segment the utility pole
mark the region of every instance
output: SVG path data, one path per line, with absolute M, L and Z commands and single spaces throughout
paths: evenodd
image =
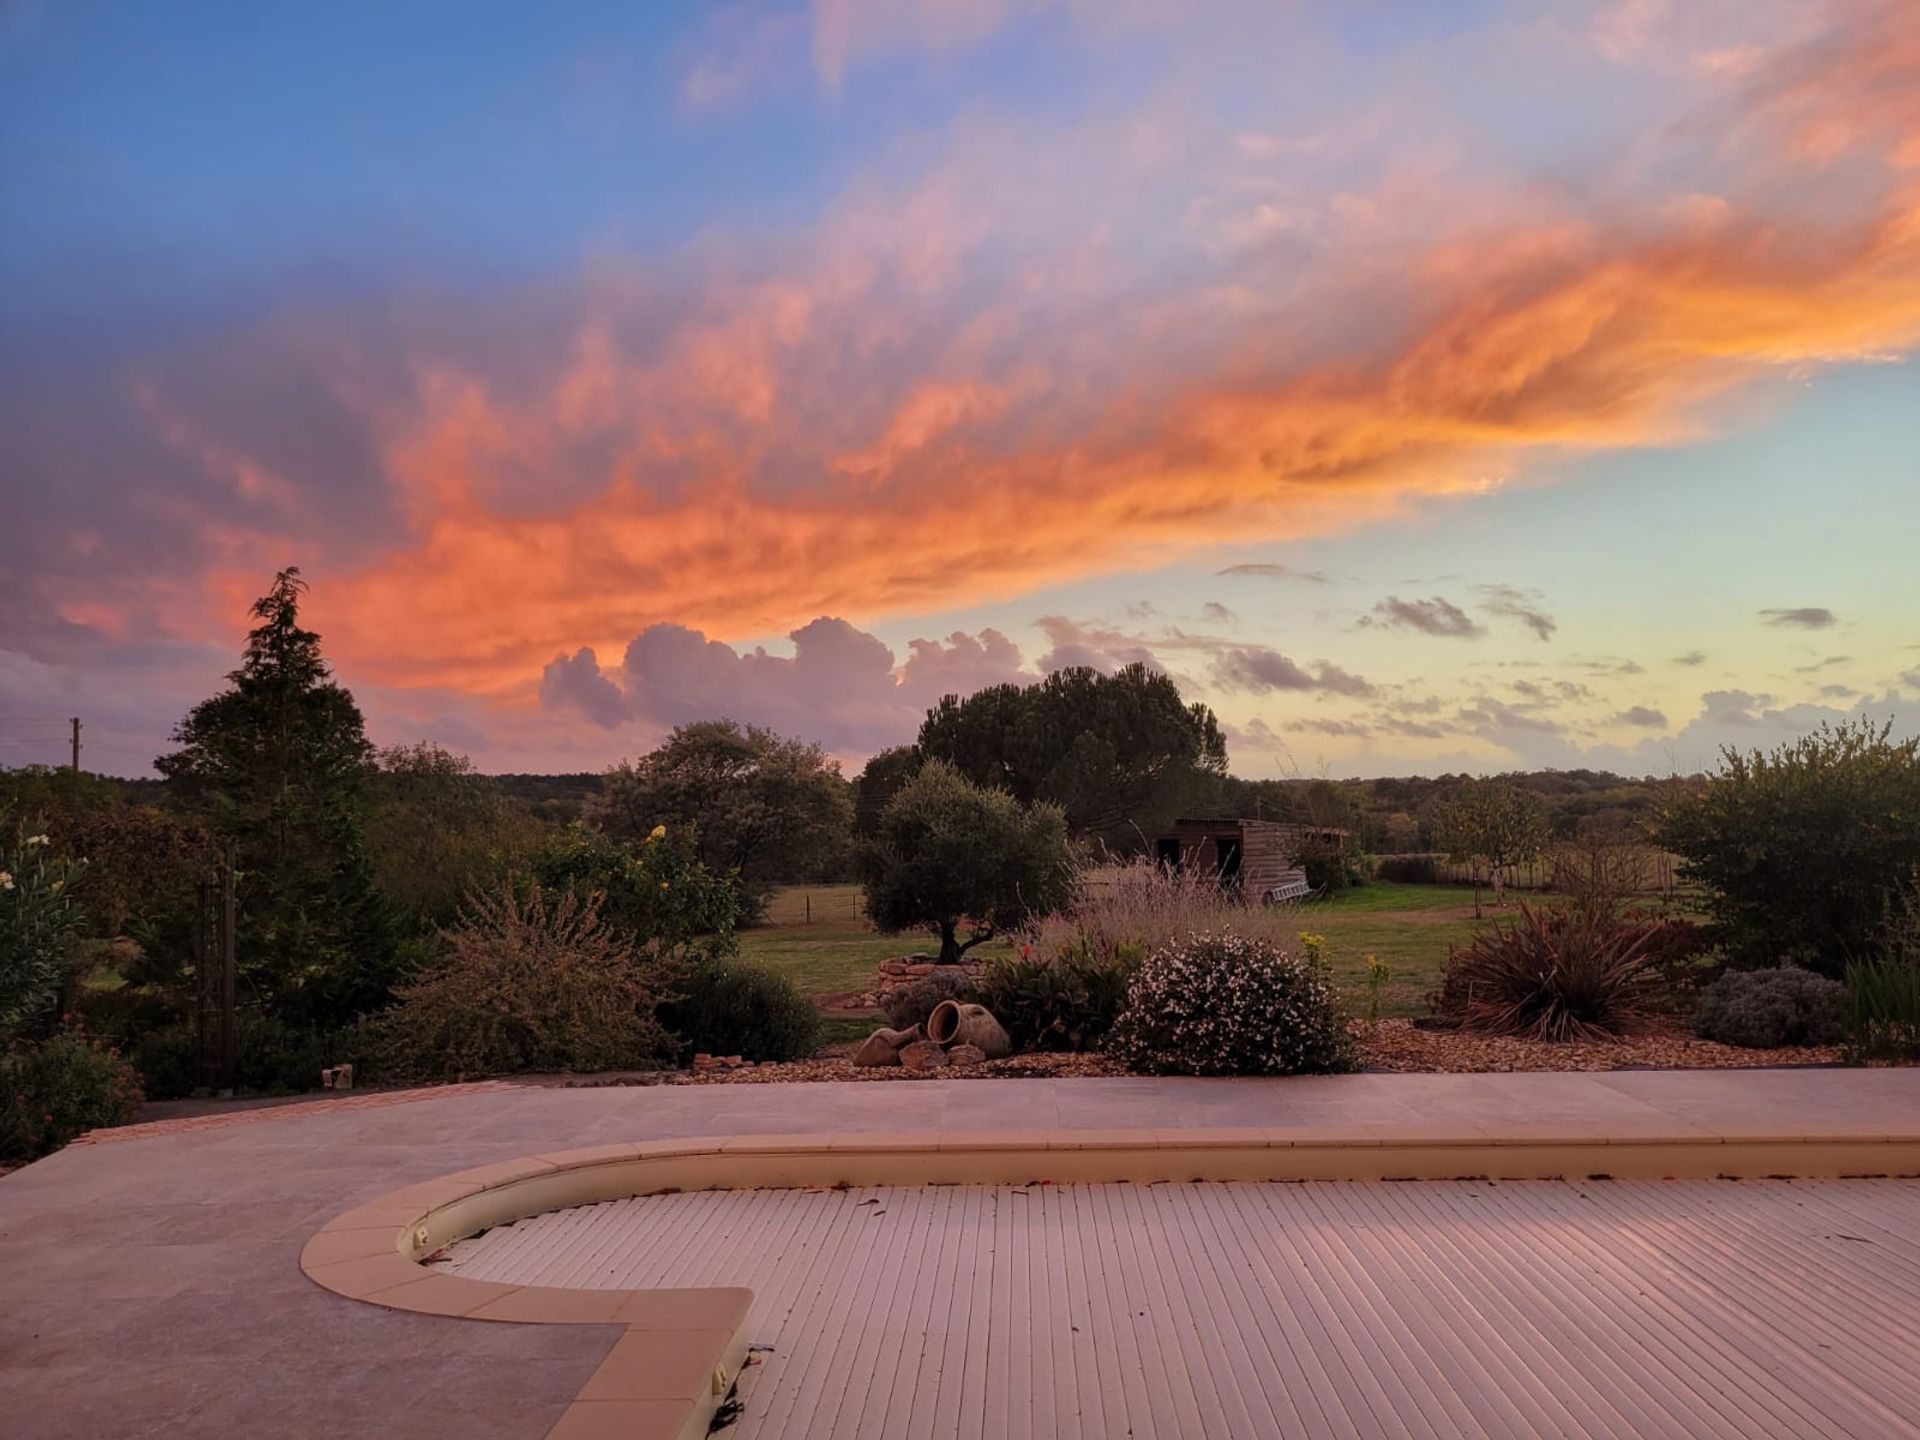
M 81 720 L 78 716 L 70 718 L 71 732 L 71 770 L 77 775 L 80 770 L 81 734 L 82 724 Z

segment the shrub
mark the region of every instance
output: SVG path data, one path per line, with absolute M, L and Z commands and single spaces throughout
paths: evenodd
M 1647 999 L 1649 1007 L 1667 1013 L 1685 1015 L 1696 1009 L 1699 993 L 1725 968 L 1717 961 L 1707 928 L 1694 921 L 1672 915 L 1637 920 L 1628 915 L 1620 923 L 1640 926 L 1652 978 Z
M 1837 982 L 1796 967 L 1787 966 L 1767 970 L 1726 973 L 1703 991 L 1694 1020 L 1695 1033 L 1705 1039 L 1734 1046 L 1759 1049 L 1838 1043 L 1843 1033 L 1842 1001 L 1843 987 Z
M 396 1076 L 440 1078 L 526 1071 L 654 1068 L 669 1059 L 674 1043 L 655 1016 L 672 976 L 674 946 L 637 945 L 602 920 L 598 894 L 583 899 L 570 889 L 552 897 L 543 888 L 507 883 L 498 896 L 474 896 L 466 920 L 443 934 L 444 956 L 419 979 L 398 989 L 399 1004 L 378 1018 L 376 1034 L 379 1059 Z
M 534 857 L 529 873 L 514 882 L 523 894 L 535 886 L 554 896 L 569 891 L 581 902 L 597 895 L 600 917 L 611 932 L 649 950 L 664 963 L 690 965 L 734 953 L 741 906 L 740 888 L 732 877 L 715 873 L 699 860 L 692 831 L 660 825 L 629 846 L 577 825 L 551 838 Z
M 1635 1027 L 1658 999 L 1659 983 L 1648 926 L 1609 916 L 1584 913 L 1571 907 L 1536 908 L 1521 904 L 1517 919 L 1482 930 L 1466 948 L 1451 947 L 1441 990 L 1430 1001 L 1436 1013 L 1473 1031 L 1554 1041 L 1610 1039 Z
M 910 1028 L 916 1025 L 924 1025 L 934 1009 L 945 1000 L 967 1002 L 975 999 L 975 985 L 971 973 L 962 967 L 942 967 L 913 982 L 895 988 L 885 994 L 880 1003 L 890 1025 L 896 1028 Z
M 0 839 L 0 1045 L 24 1031 L 36 1033 L 52 1020 L 66 968 L 70 940 L 82 917 L 74 903 L 73 886 L 85 869 L 85 862 L 55 857 L 45 834 L 30 834 L 24 825 L 16 825 L 10 839 Z
M 1382 883 L 1433 884 L 1439 882 L 1435 856 L 1422 854 L 1381 856 L 1376 863 L 1375 876 Z
M 1849 1048 L 1855 1058 L 1865 1060 L 1902 1061 L 1920 1058 L 1920 959 L 1895 956 L 1882 956 L 1850 964 L 1846 973 L 1844 1011 Z
M 319 1088 L 321 1069 L 344 1062 L 363 1063 L 361 1036 L 356 1029 L 327 1032 L 302 1031 L 273 1016 L 254 1012 L 242 1012 L 236 1017 L 234 1087 L 238 1093 L 267 1094 L 298 1093 Z M 170 1099 L 191 1095 L 200 1085 L 198 1038 L 192 1022 L 178 1022 L 143 1035 L 134 1045 L 131 1058 L 149 1099 Z
M 1155 952 L 1141 965 L 1128 989 L 1125 1006 L 1108 1042 L 1108 1050 L 1134 1070 L 1149 1074 L 1214 1075 L 1269 1075 L 1346 1072 L 1355 1068 L 1355 1059 L 1335 993 L 1322 968 L 1258 939 L 1228 933 L 1197 936 Z
M 738 1055 L 755 1061 L 786 1061 L 810 1057 L 821 1043 L 822 1023 L 818 1007 L 798 991 L 788 977 L 767 967 L 731 959 L 699 964 L 674 984 L 677 997 L 660 1008 L 660 1020 L 678 1041 L 683 1056 L 704 1052 L 719 1055 Z
M 996 957 L 978 983 L 978 998 L 1004 1027 L 1016 1050 L 1083 1051 L 1099 1045 L 1112 1029 L 1125 1004 L 1127 993 L 1145 952 L 1141 947 L 1121 941 L 1104 950 L 1084 938 L 1044 951 L 1025 943 L 1013 955 Z
M 1856 1059 L 1896 1061 L 1920 1058 L 1920 875 L 1901 886 L 1888 905 L 1880 941 L 1873 956 L 1850 963 L 1846 972 L 1845 1014 L 1851 1053 Z
M 1748 966 L 1795 963 L 1836 978 L 1852 962 L 1877 954 L 1887 898 L 1898 893 L 1920 863 L 1920 740 L 1892 742 L 1888 728 L 1863 722 L 1822 728 L 1769 753 L 1725 752 L 1725 768 L 1697 788 L 1681 791 L 1664 807 L 1656 841 L 1683 858 L 1685 876 L 1707 886 L 1720 939 L 1735 962 Z
M 1304 842 L 1298 850 L 1296 861 L 1304 871 L 1308 884 L 1317 891 L 1330 894 L 1364 882 L 1346 842 L 1338 839 L 1315 837 Z
M 103 1042 L 89 1038 L 81 1027 L 71 1025 L 43 1041 L 0 1058 L 0 1159 L 28 1160 L 50 1153 L 85 1131 L 129 1122 L 143 1100 L 133 1067 Z

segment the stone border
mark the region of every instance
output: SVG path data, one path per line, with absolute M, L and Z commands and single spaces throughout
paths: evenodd
M 339 1215 L 305 1244 L 300 1267 L 315 1282 L 346 1297 L 413 1313 L 507 1322 L 622 1325 L 624 1330 L 548 1440 L 698 1440 L 747 1358 L 744 1326 L 753 1293 L 745 1288 L 594 1290 L 503 1284 L 427 1271 L 420 1262 L 443 1246 L 483 1229 L 556 1209 L 677 1190 L 940 1184 L 1078 1182 L 1837 1177 L 1920 1175 L 1920 1129 L 1898 1135 L 1879 1129 L 1818 1134 L 1662 1133 L 1612 1138 L 1541 1127 L 1450 1131 L 1377 1125 L 1341 1134 L 1314 1127 L 1056 1131 L 938 1131 L 739 1136 L 605 1145 L 501 1162 L 407 1187 Z

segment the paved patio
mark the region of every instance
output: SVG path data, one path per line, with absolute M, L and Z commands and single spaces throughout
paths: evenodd
M 692 1135 L 1003 1128 L 1043 1130 L 1210 1126 L 1311 1126 L 1349 1133 L 1535 1133 L 1541 1127 L 1619 1137 L 1909 1134 L 1920 1127 L 1920 1070 L 1480 1076 L 1359 1076 L 1265 1082 L 1094 1080 L 581 1089 L 509 1086 L 287 1107 L 71 1149 L 0 1180 L 0 1412 L 13 1436 L 213 1435 L 541 1437 L 603 1359 L 617 1333 L 605 1327 L 499 1325 L 403 1314 L 343 1300 L 316 1287 L 297 1268 L 302 1242 L 337 1212 L 418 1179 L 558 1147 Z M 1912 1182 L 1863 1182 L 1875 1198 L 1832 1201 L 1842 1211 L 1866 1207 L 1871 1237 L 1837 1222 L 1825 1228 L 1873 1257 L 1813 1266 L 1783 1245 L 1797 1231 L 1704 1226 L 1693 1257 L 1686 1231 L 1665 1230 L 1667 1250 L 1645 1245 L 1609 1285 L 1631 1329 L 1630 1292 L 1657 1298 L 1672 1288 L 1772 1279 L 1763 1303 L 1809 1355 L 1831 1344 L 1834 1367 L 1920 1326 L 1920 1265 L 1912 1231 L 1870 1217 L 1913 1213 Z M 1447 1244 L 1460 1186 L 1340 1186 L 1347 1206 L 1371 1194 Z M 1916 1434 L 1872 1390 L 1883 1363 L 1866 1352 L 1850 1408 L 1821 1412 L 1824 1434 Z M 1434 1432 L 1511 1433 L 1473 1421 L 1473 1408 L 1435 1411 Z M 1879 1274 L 1887 1289 L 1869 1296 L 1871 1327 L 1846 1305 L 1858 1276 Z M 1784 1352 L 1764 1364 L 1791 1399 L 1807 1381 Z M 1580 1365 L 1577 1333 L 1537 1353 Z M 1404 1335 L 1374 1342 L 1412 1359 Z M 1595 1418 L 1573 1433 L 1617 1433 Z M 1888 1422 L 1862 1430 L 1857 1414 Z

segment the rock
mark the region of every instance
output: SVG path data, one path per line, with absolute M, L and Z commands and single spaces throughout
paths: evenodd
M 917 978 L 932 974 L 938 967 L 936 963 L 931 961 L 913 963 L 907 966 L 906 973 Z
M 874 1031 L 856 1050 L 851 1058 L 851 1064 L 858 1066 L 887 1066 L 901 1064 L 900 1053 L 903 1047 L 924 1040 L 924 1033 L 919 1025 L 904 1029 L 881 1028 Z
M 947 1052 L 941 1047 L 927 1040 L 916 1040 L 902 1047 L 897 1053 L 898 1063 L 910 1070 L 925 1072 L 946 1066 L 949 1062 Z
M 873 1033 L 856 1049 L 851 1058 L 852 1065 L 862 1067 L 875 1067 L 896 1065 L 900 1063 L 897 1048 L 887 1040 L 888 1031 L 881 1030 Z
M 968 1067 L 984 1063 L 987 1057 L 985 1053 L 980 1047 L 969 1044 L 961 1044 L 951 1047 L 947 1052 L 948 1063 L 956 1067 Z

